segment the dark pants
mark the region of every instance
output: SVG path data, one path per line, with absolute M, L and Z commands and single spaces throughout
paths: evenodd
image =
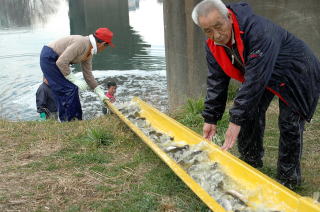
M 82 120 L 82 111 L 78 91 L 78 87 L 65 78 L 57 66 L 56 62 L 59 56 L 50 48 L 46 46 L 44 46 L 41 52 L 40 59 L 40 65 L 45 78 L 48 80 L 48 83 L 55 97 L 60 121 L 64 122 L 65 121 L 70 121 L 76 119 Z
M 283 102 L 279 99 L 279 109 L 280 111 L 278 121 L 278 126 L 280 130 L 279 148 L 277 176 L 281 183 L 286 184 L 299 185 L 301 181 L 300 161 L 302 152 L 303 135 L 305 120 L 298 114 L 293 111 Z M 262 167 L 262 158 L 264 154 L 263 140 L 265 125 L 265 117 L 266 111 L 270 104 L 274 96 L 274 94 L 266 90 L 259 103 L 257 111 L 254 111 L 254 118 L 247 121 L 242 127 L 238 139 L 238 148 L 241 155 L 241 159 L 255 167 Z

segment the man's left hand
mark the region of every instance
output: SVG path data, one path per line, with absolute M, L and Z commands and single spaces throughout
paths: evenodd
M 227 130 L 225 136 L 225 141 L 222 147 L 222 150 L 227 150 L 233 147 L 236 141 L 240 131 L 241 127 L 241 126 L 235 124 L 231 122 L 230 122 Z
M 99 99 L 103 102 L 105 99 L 109 99 L 106 97 L 101 85 L 97 86 L 94 90 L 94 92 L 98 95 Z

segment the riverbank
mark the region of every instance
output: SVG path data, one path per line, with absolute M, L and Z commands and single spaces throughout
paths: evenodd
M 114 116 L 104 116 L 94 120 L 78 121 L 67 123 L 58 123 L 53 121 L 43 122 L 16 122 L 0 121 L 0 210 L 43 211 L 199 211 L 208 209 L 173 172 L 125 125 Z M 319 108 L 311 124 L 307 124 L 305 134 L 304 153 L 302 158 L 303 184 L 296 192 L 306 196 L 312 196 L 314 192 L 319 191 L 320 185 L 319 175 L 320 171 L 319 147 L 318 143 L 320 134 L 320 115 Z M 264 167 L 260 170 L 274 179 L 276 171 L 276 163 L 278 147 L 277 112 L 277 103 L 275 100 L 268 111 L 266 133 Z M 184 109 L 172 115 L 176 119 L 201 134 L 202 120 L 200 112 L 204 102 L 191 100 Z M 219 136 L 221 139 L 228 123 L 228 116 L 226 112 L 220 124 Z M 237 155 L 236 147 L 231 151 Z
M 200 211 L 206 207 L 184 184 L 153 152 L 121 122 L 114 115 L 86 121 L 65 123 L 50 122 L 14 122 L 0 121 L 0 159 L 1 163 L 0 170 L 0 210 L 42 211 L 148 211 L 152 210 L 161 211 Z

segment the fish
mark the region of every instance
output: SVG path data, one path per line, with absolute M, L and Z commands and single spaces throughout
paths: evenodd
M 173 137 L 171 137 L 165 134 L 164 134 L 160 136 L 160 142 L 163 143 L 167 141 L 173 141 Z
M 180 146 L 172 145 L 173 146 L 169 146 L 164 149 L 165 152 L 175 152 L 188 149 L 189 147 L 189 145 Z
M 248 202 L 248 198 L 244 196 L 244 195 L 237 191 L 233 190 L 228 190 L 227 189 L 226 194 L 229 194 L 238 199 L 244 204 L 247 204 Z
M 208 151 L 208 144 L 205 140 L 195 145 L 190 145 L 183 141 L 175 141 L 175 138 L 167 134 L 154 129 L 146 119 L 140 115 L 140 107 L 135 103 L 131 103 L 129 104 L 120 106 L 119 110 L 147 136 L 148 136 L 150 140 L 154 142 L 175 161 L 214 199 L 227 211 L 244 212 L 255 212 L 259 211 L 268 212 L 279 212 L 275 210 L 266 208 L 264 206 L 252 208 L 248 206 L 248 198 L 246 196 L 236 189 L 236 185 L 229 176 L 224 173 L 218 162 L 214 162 L 210 160 L 209 155 L 213 153 Z

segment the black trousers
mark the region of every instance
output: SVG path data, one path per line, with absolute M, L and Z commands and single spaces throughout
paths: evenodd
M 280 111 L 278 119 L 278 126 L 280 131 L 279 148 L 277 171 L 277 177 L 281 183 L 286 184 L 299 185 L 301 182 L 300 162 L 302 153 L 303 135 L 305 120 L 297 113 L 291 110 L 284 102 L 279 99 L 279 109 Z M 238 138 L 238 149 L 241 156 L 240 158 L 254 167 L 262 167 L 262 159 L 264 154 L 263 141 L 265 126 L 265 117 L 267 109 L 274 96 L 270 91 L 266 90 L 261 99 L 258 107 L 256 111 L 251 111 L 254 113 L 253 118 L 247 121 L 241 128 Z

